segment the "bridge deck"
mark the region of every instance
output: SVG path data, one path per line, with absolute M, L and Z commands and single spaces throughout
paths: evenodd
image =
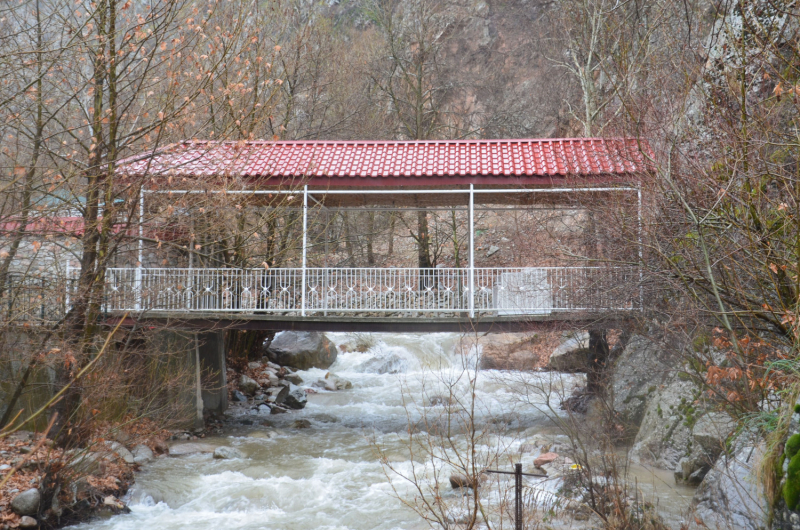
M 463 333 L 553 331 L 581 328 L 602 327 L 616 329 L 624 326 L 633 316 L 630 311 L 598 314 L 561 314 L 544 316 L 487 317 L 478 319 L 461 318 L 420 318 L 372 317 L 291 317 L 271 315 L 233 315 L 229 313 L 216 313 L 194 314 L 162 312 L 147 313 L 125 318 L 122 323 L 125 327 L 142 326 L 168 327 L 178 329 L 216 330 L 229 329 L 245 330 L 355 332 L 448 332 Z M 124 316 L 120 314 L 108 316 L 108 324 L 116 325 Z

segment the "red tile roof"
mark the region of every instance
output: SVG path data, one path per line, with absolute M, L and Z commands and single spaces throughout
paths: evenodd
M 583 177 L 621 177 L 644 171 L 647 165 L 641 151 L 649 152 L 649 146 L 633 139 L 524 139 L 518 140 L 392 141 L 345 142 L 341 141 L 254 141 L 246 142 L 188 141 L 167 146 L 150 155 L 145 154 L 120 161 L 119 171 L 130 176 L 167 175 L 186 177 L 208 177 L 228 175 L 258 180 L 277 178 L 281 180 L 308 179 L 320 185 L 323 181 L 330 185 L 392 185 L 389 181 L 398 184 L 453 184 L 474 181 L 476 177 L 483 183 L 526 182 L 534 183 L 572 176 Z

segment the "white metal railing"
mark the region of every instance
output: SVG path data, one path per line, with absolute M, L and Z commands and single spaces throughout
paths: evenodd
M 532 268 L 474 268 L 474 293 L 470 301 L 470 269 L 443 268 L 427 269 L 405 268 L 304 268 L 278 269 L 112 268 L 107 270 L 104 307 L 107 312 L 134 311 L 161 312 L 227 312 L 249 314 L 327 315 L 404 316 L 435 314 L 441 316 L 469 314 L 471 310 L 480 315 L 538 315 L 568 312 L 591 312 L 638 309 L 638 269 L 634 267 L 536 267 Z

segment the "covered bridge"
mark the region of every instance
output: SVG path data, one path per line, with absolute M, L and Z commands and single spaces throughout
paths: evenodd
M 130 312 L 138 318 L 177 318 L 205 326 L 218 325 L 268 329 L 450 329 L 493 326 L 512 327 L 523 322 L 553 322 L 629 312 L 641 306 L 638 286 L 642 197 L 639 177 L 647 171 L 650 148 L 634 139 L 525 139 L 517 140 L 393 141 L 344 142 L 334 141 L 186 141 L 120 161 L 119 176 L 141 183 L 138 230 L 145 235 L 167 201 L 183 200 L 179 209 L 192 218 L 192 204 L 209 196 L 242 197 L 235 207 L 276 212 L 282 207 L 297 211 L 297 252 L 278 264 L 251 260 L 250 266 L 219 266 L 192 253 L 202 246 L 191 239 L 186 263 L 156 261 L 141 237 L 134 265 L 108 270 L 105 309 L 111 313 Z M 362 264 L 352 255 L 343 257 L 342 245 L 329 241 L 333 215 L 338 212 L 398 212 L 418 247 L 436 221 L 452 232 L 436 259 L 403 265 L 394 257 Z M 501 241 L 509 247 L 504 263 L 491 263 L 491 255 L 502 255 Z M 393 224 L 386 243 L 390 248 L 400 237 Z M 577 233 L 581 237 L 578 247 L 564 242 Z M 514 237 L 502 235 L 513 217 Z M 402 215 L 425 224 L 412 225 Z M 557 224 L 552 214 L 563 212 Z M 547 261 L 536 257 L 549 252 Z

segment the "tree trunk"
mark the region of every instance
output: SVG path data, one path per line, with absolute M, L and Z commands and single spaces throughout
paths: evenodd
M 392 257 L 394 250 L 394 240 L 395 232 L 396 216 L 394 212 L 390 213 L 389 238 L 388 248 L 387 255 Z
M 342 214 L 344 230 L 345 244 L 346 249 L 348 258 L 348 265 L 355 266 L 355 261 L 353 244 L 352 242 L 350 228 L 349 217 L 348 212 L 344 211 Z
M 375 212 L 369 212 L 368 217 L 369 218 L 367 240 L 367 262 L 369 266 L 375 266 L 375 261 L 373 245 L 374 240 Z
M 589 330 L 589 366 L 587 374 L 587 392 L 596 395 L 601 395 L 605 393 L 606 371 L 607 361 L 609 361 L 610 351 L 607 340 L 606 329 Z
M 418 248 L 418 264 L 419 268 L 423 269 L 432 268 L 432 262 L 430 254 L 430 237 L 427 216 L 427 210 L 422 209 L 417 212 L 418 230 L 417 234 Z

